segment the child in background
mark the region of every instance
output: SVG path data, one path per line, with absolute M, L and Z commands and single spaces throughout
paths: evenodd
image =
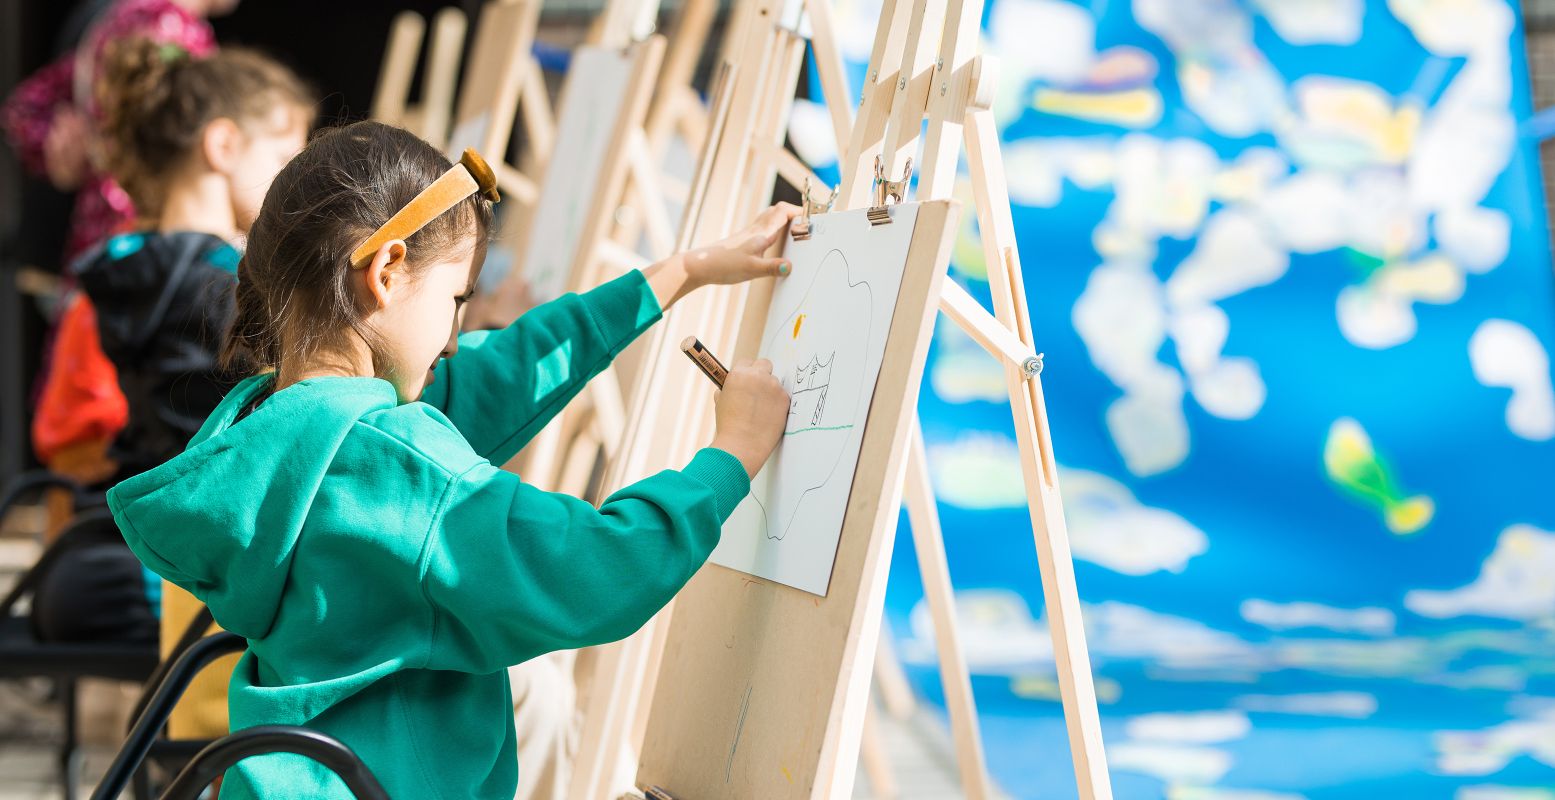
M 78 281 L 96 310 L 99 339 L 128 402 L 128 421 L 108 451 L 124 477 L 150 469 L 179 454 L 235 382 L 232 372 L 217 367 L 223 336 L 234 315 L 238 253 L 231 242 L 247 232 L 277 171 L 304 146 L 313 111 L 313 95 L 290 70 L 255 52 L 229 48 L 207 58 L 192 58 L 180 48 L 134 38 L 108 48 L 100 88 L 107 162 L 143 214 L 144 228 L 112 237 L 76 264 Z M 102 568 L 54 571 L 74 578 L 81 590 L 56 595 L 72 607 L 49 617 L 101 627 L 103 619 L 116 614 L 144 616 L 159 628 L 164 657 L 201 606 L 191 595 L 141 570 L 122 548 L 133 574 L 152 609 L 160 604 L 159 624 L 146 609 L 107 592 L 86 590 L 101 583 Z M 226 685 L 235 657 L 213 666 L 196 679 L 170 722 L 172 734 L 181 738 L 213 738 L 227 733 Z
M 65 255 L 65 264 L 132 223 L 136 214 L 130 198 L 94 160 L 97 121 L 93 92 L 106 49 L 115 42 L 136 37 L 176 46 L 199 58 L 216 51 L 216 39 L 206 17 L 227 14 L 238 5 L 237 0 L 118 0 L 109 4 L 87 28 L 76 47 L 20 83 L 0 106 L 0 127 L 25 169 L 50 181 L 58 190 L 78 190 Z
M 19 84 L 0 106 L 0 128 L 24 168 L 64 191 L 76 191 L 62 262 L 63 290 L 45 348 L 45 359 L 36 384 L 32 440 L 37 457 L 52 470 L 90 486 L 112 477 L 116 468 L 104 450 L 124 424 L 128 412 L 109 363 L 96 340 L 96 321 L 92 305 L 76 291 L 69 266 L 82 255 L 133 224 L 137 214 L 129 196 L 102 168 L 98 127 L 100 116 L 94 94 L 106 50 L 112 43 L 132 38 L 148 38 L 202 57 L 216 51 L 216 39 L 206 18 L 231 12 L 238 0 L 88 0 L 74 13 L 67 27 L 86 25 L 72 48 Z M 62 491 L 50 498 L 50 530 L 56 530 L 69 515 L 69 499 Z
M 109 450 L 125 478 L 166 461 L 181 452 L 235 381 L 216 366 L 223 336 L 233 317 L 239 255 L 232 241 L 246 234 L 276 173 L 303 147 L 312 117 L 313 95 L 289 69 L 251 50 L 229 49 L 205 58 L 192 58 L 179 48 L 134 38 L 110 48 L 100 86 L 105 154 L 112 175 L 125 187 L 142 213 L 142 227 L 113 237 L 76 264 L 77 279 L 96 309 L 101 346 L 114 365 L 129 408 L 128 423 Z
M 458 336 L 459 318 L 483 261 L 490 223 L 490 172 L 475 158 L 453 167 L 430 145 L 399 129 L 364 121 L 319 135 L 278 176 L 252 229 L 239 273 L 238 317 L 229 346 L 265 370 L 239 384 L 223 401 L 185 453 L 110 490 L 109 504 L 132 548 L 151 568 L 205 600 L 221 625 L 249 639 L 230 686 L 231 725 L 298 724 L 334 735 L 354 749 L 393 797 L 511 799 L 519 780 L 506 667 L 554 650 L 598 644 L 628 636 L 667 602 L 711 554 L 725 521 L 782 435 L 788 397 L 765 362 L 735 366 L 717 401 L 717 434 L 682 470 L 666 470 L 616 492 L 598 508 L 568 495 L 543 492 L 493 465 L 505 462 L 666 308 L 697 287 L 788 273 L 786 261 L 760 255 L 784 233 L 797 208 L 774 206 L 738 236 L 628 273 L 583 295 L 568 295 L 531 311 L 503 330 Z M 223 798 L 348 796 L 341 781 L 304 757 L 269 755 L 245 760 L 226 775 Z

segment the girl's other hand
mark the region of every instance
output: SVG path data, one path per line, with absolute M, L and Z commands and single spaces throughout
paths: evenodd
M 737 284 L 755 278 L 786 275 L 791 267 L 784 257 L 768 257 L 764 255 L 787 231 L 791 222 L 801 212 L 799 207 L 789 203 L 778 203 L 764 210 L 747 226 L 719 242 L 687 252 L 685 258 L 688 281 L 694 286 Z
M 711 446 L 726 451 L 739 459 L 749 475 L 754 478 L 782 438 L 790 406 L 790 397 L 772 372 L 771 361 L 761 360 L 737 363 L 729 372 L 716 400 L 716 432 Z

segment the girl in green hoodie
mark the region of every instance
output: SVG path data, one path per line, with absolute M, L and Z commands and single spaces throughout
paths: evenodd
M 301 725 L 331 734 L 352 747 L 395 798 L 512 798 L 519 779 L 506 667 L 554 650 L 594 645 L 628 636 L 671 599 L 710 554 L 728 517 L 781 436 L 789 400 L 765 361 L 734 367 L 718 399 L 716 435 L 683 469 L 662 472 L 616 492 L 598 508 L 571 496 L 542 492 L 498 468 L 670 305 L 699 286 L 788 273 L 786 261 L 762 257 L 797 211 L 776 205 L 734 237 L 538 307 L 503 330 L 458 336 L 459 318 L 483 261 L 490 224 L 490 175 L 476 157 L 453 167 L 434 148 L 404 131 L 367 121 L 325 132 L 279 173 L 266 196 L 238 271 L 237 315 L 225 355 L 255 372 L 224 399 L 183 454 L 110 490 L 109 503 L 130 546 L 151 569 L 205 601 L 219 624 L 249 640 L 229 687 L 232 729 L 268 724 Z M 223 798 L 349 796 L 338 779 L 306 758 L 274 754 L 246 760 L 227 774 Z

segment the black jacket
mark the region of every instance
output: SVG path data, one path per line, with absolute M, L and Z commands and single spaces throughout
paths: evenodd
M 120 477 L 127 477 L 160 464 L 180 453 L 236 380 L 217 367 L 217 356 L 234 312 L 238 252 L 222 238 L 197 232 L 147 233 L 116 235 L 75 265 L 80 284 L 96 310 L 102 348 L 117 370 L 119 383 L 128 403 L 128 423 L 108 453 L 121 465 Z

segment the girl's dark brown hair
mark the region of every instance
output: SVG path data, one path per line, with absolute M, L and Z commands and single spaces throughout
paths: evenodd
M 245 126 L 266 119 L 279 104 L 310 112 L 315 102 L 311 89 L 290 69 L 255 51 L 231 47 L 197 60 L 175 45 L 161 44 L 140 37 L 114 42 L 107 50 L 97 89 L 108 170 L 128 192 L 142 215 L 156 215 L 160 205 L 160 186 L 168 172 L 180 165 L 199 143 L 206 124 L 224 117 Z
M 326 130 L 314 138 L 276 177 L 249 232 L 246 251 L 239 264 L 236 313 L 222 357 L 225 367 L 255 371 L 279 370 L 283 358 L 305 360 L 319 351 L 339 346 L 352 334 L 360 336 L 376 354 L 378 342 L 364 324 L 367 311 L 352 288 L 350 256 L 370 235 L 453 165 L 434 147 L 404 130 L 367 120 Z M 491 232 L 491 203 L 477 192 L 406 239 L 407 259 L 413 274 L 438 261 L 455 258 L 485 246 Z

